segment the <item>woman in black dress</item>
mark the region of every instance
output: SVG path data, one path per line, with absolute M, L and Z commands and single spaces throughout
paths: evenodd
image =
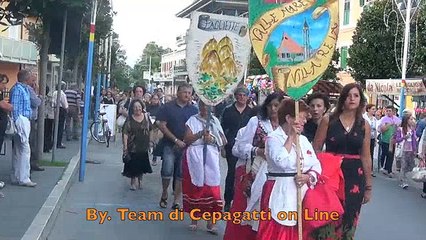
M 148 153 L 149 147 L 151 123 L 148 116 L 144 112 L 143 107 L 144 105 L 141 100 L 137 99 L 132 102 L 131 107 L 133 111 L 133 115 L 129 116 L 124 125 L 123 132 L 123 156 L 129 156 L 130 160 L 125 162 L 122 175 L 131 178 L 130 190 L 136 190 L 136 178 L 138 178 L 138 188 L 141 189 L 141 185 L 142 175 L 145 173 L 152 173 L 152 169 L 149 160 L 149 155 Z
M 347 240 L 354 239 L 355 232 L 362 204 L 369 202 L 372 190 L 371 164 L 370 145 L 370 126 L 364 119 L 362 115 L 366 100 L 359 85 L 355 84 L 348 84 L 343 89 L 339 98 L 336 110 L 330 117 L 324 117 L 319 126 L 313 144 L 315 151 L 321 151 L 325 142 L 327 152 L 335 153 L 343 157 L 341 168 L 344 178 L 344 194 L 345 196 L 343 201 L 344 213 L 337 222 L 319 229 L 319 234 L 328 238 L 316 238 L 319 239 L 340 239 Z M 324 236 L 325 231 L 332 235 L 330 236 Z

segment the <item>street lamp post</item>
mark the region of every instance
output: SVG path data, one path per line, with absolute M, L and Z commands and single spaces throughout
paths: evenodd
M 403 117 L 402 116 L 404 110 L 406 105 L 405 89 L 406 87 L 406 76 L 408 57 L 409 44 L 410 32 L 411 12 L 412 4 L 412 0 L 407 0 L 406 12 L 405 19 L 404 40 L 403 54 L 402 69 L 401 85 L 400 96 L 400 103 L 399 116 Z

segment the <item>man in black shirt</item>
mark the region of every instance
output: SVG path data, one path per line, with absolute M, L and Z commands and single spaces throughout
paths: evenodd
M 231 202 L 232 202 L 234 194 L 235 168 L 238 159 L 232 155 L 232 148 L 234 144 L 237 133 L 239 129 L 246 126 L 250 118 L 254 115 L 253 111 L 247 104 L 248 94 L 248 90 L 244 88 L 237 88 L 234 94 L 236 101 L 235 103 L 225 108 L 222 117 L 221 122 L 225 135 L 227 139 L 227 144 L 225 147 L 228 170 L 226 178 L 225 191 L 224 195 L 225 203 L 225 211 L 229 211 Z

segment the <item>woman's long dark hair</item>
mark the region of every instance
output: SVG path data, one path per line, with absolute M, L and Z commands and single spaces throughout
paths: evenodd
M 403 115 L 403 117 L 401 123 L 401 127 L 404 134 L 407 134 L 408 130 L 408 125 L 411 115 Z
M 360 96 L 360 103 L 356 113 L 356 119 L 355 123 L 357 123 L 361 124 L 363 121 L 363 116 L 364 109 L 366 105 L 367 100 L 363 93 L 363 90 L 360 85 L 359 85 L 355 83 L 351 83 L 344 86 L 340 95 L 336 108 L 334 112 L 330 117 L 330 121 L 334 121 L 338 119 L 343 112 L 345 102 L 349 94 L 350 90 L 354 89 L 354 88 L 358 89 Z
M 261 120 L 267 120 L 268 118 L 268 111 L 267 109 L 271 102 L 276 99 L 281 102 L 282 101 L 284 97 L 283 94 L 275 92 L 270 94 L 269 94 L 262 105 L 261 106 L 259 110 L 259 114 L 258 114 Z

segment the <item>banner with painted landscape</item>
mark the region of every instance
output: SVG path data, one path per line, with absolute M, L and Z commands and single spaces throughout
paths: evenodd
M 336 47 L 336 43 L 339 29 L 339 5 L 337 0 L 249 0 L 249 32 L 252 44 L 256 54 L 260 62 L 265 69 L 268 75 L 271 76 L 277 87 L 285 92 L 291 97 L 296 100 L 301 98 L 315 85 L 329 65 Z
M 248 34 L 248 19 L 239 17 L 221 15 L 199 12 L 194 12 L 191 17 L 191 23 L 187 38 L 186 58 L 188 74 L 192 85 L 202 101 L 210 106 L 214 106 L 218 104 L 234 92 L 235 89 L 243 78 L 248 64 L 251 49 L 250 40 Z

